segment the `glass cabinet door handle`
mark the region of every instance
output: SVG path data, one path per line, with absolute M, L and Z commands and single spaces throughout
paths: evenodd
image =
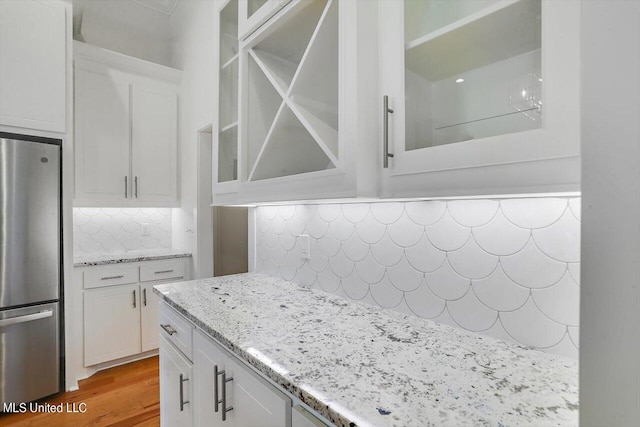
M 389 99 L 388 95 L 384 95 L 383 100 L 383 168 L 388 168 L 388 159 L 395 156 L 391 153 L 389 153 L 389 132 L 388 130 L 389 114 L 395 112 L 389 108 Z

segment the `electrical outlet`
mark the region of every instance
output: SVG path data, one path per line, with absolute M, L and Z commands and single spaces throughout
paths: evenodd
M 141 235 L 144 236 L 148 236 L 150 235 L 149 228 L 149 223 L 142 223 L 141 228 L 142 226 L 142 231 Z
M 310 239 L 309 235 L 301 235 L 298 237 L 302 240 L 300 241 L 301 245 L 301 255 L 303 259 L 310 259 Z

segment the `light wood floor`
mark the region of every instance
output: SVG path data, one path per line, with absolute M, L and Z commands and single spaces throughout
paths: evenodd
M 53 404 L 86 403 L 87 413 L 34 413 L 0 415 L 0 426 L 45 426 L 49 427 L 104 426 L 137 426 L 154 427 L 160 425 L 159 400 L 159 377 L 158 356 L 99 372 L 79 383 L 79 390 L 55 395 L 44 401 Z

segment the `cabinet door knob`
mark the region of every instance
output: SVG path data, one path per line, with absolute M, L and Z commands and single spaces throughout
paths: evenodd
M 135 198 L 138 198 L 138 178 L 136 175 L 134 178 L 134 184 L 135 194 L 134 192 Z
M 143 291 L 143 306 L 147 307 L 147 295 L 146 288 L 144 288 Z
M 395 156 L 391 153 L 389 153 L 389 133 L 388 128 L 389 118 L 389 114 L 395 112 L 389 108 L 389 97 L 386 95 L 384 95 L 383 100 L 383 168 L 388 168 L 388 159 Z
M 126 176 L 124 177 L 125 187 L 125 199 L 128 198 L 128 177 Z
M 133 308 L 136 308 L 137 306 L 136 290 L 133 290 Z

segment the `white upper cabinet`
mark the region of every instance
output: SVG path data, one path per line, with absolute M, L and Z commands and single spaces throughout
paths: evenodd
M 8 0 L 0 0 L 0 125 L 64 133 L 66 129 L 66 95 L 67 43 L 70 38 L 71 17 L 66 15 L 70 5 L 58 1 Z
M 177 205 L 178 149 L 178 91 L 179 71 L 81 44 L 75 43 L 76 52 L 75 65 L 75 104 L 76 188 L 74 206 L 140 206 L 156 207 Z
M 364 197 L 383 198 L 469 196 L 580 190 L 580 66 L 579 0 L 384 0 L 370 1 L 292 0 L 246 38 L 234 39 L 236 14 L 233 0 L 220 11 L 220 35 L 218 132 L 214 142 L 214 204 L 247 203 Z M 239 28 L 248 2 L 238 1 Z
M 288 3 L 292 0 L 237 0 L 239 4 L 238 38 L 243 39 L 264 23 Z
M 239 42 L 237 65 L 233 64 L 233 71 L 226 69 L 224 59 L 234 51 L 221 44 L 226 34 L 220 33 L 219 131 L 214 141 L 214 162 L 218 164 L 218 180 L 213 183 L 213 200 L 215 204 L 342 197 L 375 196 L 377 192 L 375 165 L 377 128 L 370 119 L 377 114 L 375 73 L 368 72 L 377 66 L 376 47 L 375 9 L 363 2 L 342 2 L 335 0 L 293 0 L 247 38 Z M 220 20 L 232 20 L 233 16 L 221 9 Z M 223 178 L 235 181 L 233 188 L 223 182 Z M 237 121 L 223 116 L 237 113 Z M 238 87 L 224 82 L 237 79 Z M 227 91 L 239 96 L 237 101 Z M 240 2 L 240 17 L 244 5 Z
M 215 17 L 214 27 L 219 29 L 216 60 L 217 64 L 217 103 L 216 108 L 217 126 L 215 126 L 215 134 L 216 148 L 212 153 L 212 163 L 213 167 L 212 180 L 212 185 L 217 194 L 230 200 L 235 200 L 238 189 L 238 133 L 239 121 L 238 116 L 239 74 L 238 7 L 238 0 L 229 0 L 222 3 Z
M 177 93 L 175 88 L 167 85 L 163 85 L 152 81 L 144 81 L 134 85 L 132 89 L 131 106 L 131 123 L 132 127 L 131 152 L 133 183 L 133 198 L 142 202 L 161 202 L 177 200 Z
M 125 75 L 91 62 L 76 61 L 75 72 L 75 93 L 76 183 L 76 197 L 117 202 L 128 198 L 129 188 L 130 157 L 129 152 L 130 120 L 129 85 Z
M 379 41 L 381 96 L 379 102 L 383 107 L 383 96 L 388 96 L 388 110 L 383 112 L 382 145 L 388 137 L 388 168 L 384 168 L 381 192 L 382 197 L 468 195 L 579 190 L 579 94 L 580 81 L 579 58 L 579 1 L 523 0 L 411 0 L 397 1 L 381 0 Z

